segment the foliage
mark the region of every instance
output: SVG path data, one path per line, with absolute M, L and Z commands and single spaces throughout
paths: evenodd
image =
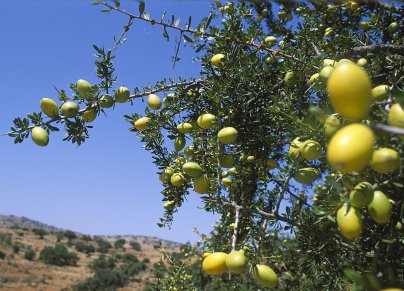
M 39 228 L 35 228 L 31 230 L 33 231 L 32 232 L 37 235 L 40 239 L 43 239 L 45 235 L 49 234 L 48 233 L 45 229 Z
M 87 254 L 91 254 L 91 253 L 95 252 L 95 247 L 93 245 L 86 243 L 81 242 L 77 242 L 75 245 L 76 250 L 83 253 Z
M 97 252 L 103 253 L 107 253 L 110 248 L 112 248 L 112 245 L 107 241 L 101 238 L 96 238 L 95 240 L 98 245 Z
M 126 242 L 126 240 L 122 238 L 118 239 L 114 242 L 114 247 L 117 249 L 124 249 L 124 246 Z
M 11 246 L 12 244 L 12 235 L 8 233 L 0 233 L 0 244 L 7 246 Z
M 48 264 L 58 266 L 76 266 L 78 258 L 76 254 L 73 252 L 69 252 L 65 245 L 60 243 L 56 243 L 55 247 L 51 247 L 47 246 L 45 247 L 41 250 L 39 259 L 45 263 Z
M 130 245 L 131 246 L 133 250 L 137 251 L 141 251 L 141 245 L 137 242 L 131 242 Z
M 69 239 L 67 240 L 72 240 L 77 238 L 77 236 L 75 232 L 68 230 L 64 231 L 64 234 L 63 234 L 65 238 Z
M 34 260 L 35 256 L 36 256 L 36 252 L 33 250 L 32 246 L 28 246 L 25 250 L 24 257 L 25 259 L 30 261 Z
M 15 254 L 19 253 L 20 249 L 20 244 L 18 243 L 14 243 L 12 246 L 13 251 Z
M 3 260 L 5 259 L 6 255 L 5 253 L 0 250 L 0 259 Z

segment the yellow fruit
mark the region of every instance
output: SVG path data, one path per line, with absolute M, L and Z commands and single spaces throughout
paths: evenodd
M 234 157 L 231 155 L 224 155 L 223 158 L 222 158 L 220 163 L 221 167 L 226 168 L 231 168 L 234 164 Z
M 394 171 L 399 167 L 400 163 L 400 158 L 398 152 L 392 149 L 388 148 L 379 148 L 373 152 L 372 158 L 370 162 L 370 167 L 371 165 L 372 169 L 379 173 L 390 173 Z
M 55 117 L 59 115 L 59 110 L 57 105 L 56 102 L 49 98 L 42 98 L 40 101 L 40 107 L 44 114 L 45 114 L 50 117 Z
M 93 122 L 96 118 L 97 117 L 97 113 L 95 109 L 90 109 L 88 110 L 87 110 L 82 113 L 82 117 L 85 122 L 89 123 Z
M 153 94 L 149 94 L 147 100 L 148 105 L 151 109 L 156 110 L 160 109 L 162 105 L 162 103 L 160 99 L 157 95 Z
M 324 87 L 324 83 L 322 82 L 320 78 L 320 74 L 319 73 L 315 73 L 310 77 L 309 82 L 310 85 L 313 85 L 313 88 L 318 90 L 323 88 Z
M 276 37 L 272 36 L 267 36 L 264 41 L 265 41 L 265 43 L 268 47 L 272 47 L 276 44 L 277 40 Z
M 396 224 L 396 229 L 401 230 L 402 228 L 402 223 L 398 221 Z
M 223 173 L 222 171 L 221 177 L 224 178 L 228 176 L 229 175 L 228 171 L 224 171 Z
M 224 61 L 225 57 L 225 55 L 223 54 L 217 54 L 213 56 L 211 60 L 212 65 L 217 67 Z
M 173 186 L 181 186 L 185 183 L 185 179 L 183 175 L 180 173 L 174 173 L 171 177 L 170 181 Z
M 266 57 L 265 62 L 268 64 L 274 64 L 276 61 L 276 59 L 272 56 L 267 58 Z M 268 71 L 269 70 L 267 73 L 271 72 L 270 71 L 270 67 L 268 67 Z
M 186 141 L 184 137 L 182 136 L 180 136 L 176 138 L 174 142 L 174 147 L 177 152 L 182 150 L 184 147 L 186 143 Z
M 214 252 L 205 258 L 202 265 L 202 269 L 207 273 L 211 275 L 218 275 L 222 274 L 227 271 L 226 262 L 227 254 L 222 252 Z
M 355 120 L 360 119 L 366 116 L 370 108 L 372 101 L 370 89 L 371 89 L 371 85 L 370 80 L 365 71 L 357 65 L 351 62 L 345 62 L 344 64 L 338 65 L 329 78 L 327 83 L 327 87 L 329 98 L 335 110 L 348 120 Z
M 360 28 L 365 31 L 369 30 L 370 28 L 370 26 L 368 22 L 361 22 L 360 24 Z
M 337 132 L 340 127 L 340 122 L 338 118 L 336 116 L 330 115 L 325 119 L 324 128 L 324 133 L 327 138 L 331 138 L 334 134 L 336 132 Z
M 381 291 L 404 291 L 404 289 L 398 288 L 388 288 L 384 289 L 379 290 Z
M 392 213 L 392 205 L 388 198 L 383 192 L 379 191 L 375 191 L 374 194 L 373 200 L 371 202 L 368 206 L 368 212 L 371 217 L 376 223 L 381 224 L 386 224 L 390 220 Z
M 325 37 L 329 37 L 332 36 L 333 32 L 333 29 L 331 27 L 327 27 L 329 28 L 326 28 L 324 35 Z
M 146 130 L 148 126 L 148 123 L 150 119 L 147 117 L 142 117 L 140 118 L 134 122 L 134 126 L 137 130 L 142 131 Z
M 169 201 L 167 202 L 162 206 L 166 209 L 169 210 L 174 208 L 175 204 L 175 202 L 173 201 Z
M 211 254 L 213 254 L 209 252 L 205 252 L 204 254 L 203 252 L 202 258 L 204 259 Z
M 297 160 L 301 161 L 304 159 L 302 155 L 300 153 L 300 145 L 303 143 L 300 141 L 300 137 L 298 137 L 294 139 L 290 145 L 288 153 L 288 155 L 294 159 L 299 159 Z
M 192 124 L 188 123 L 180 123 L 182 124 L 178 124 L 177 127 L 178 132 L 179 132 L 183 134 L 189 133 L 192 132 L 193 128 Z
M 48 145 L 49 141 L 49 136 L 46 130 L 41 127 L 36 126 L 36 127 L 33 128 L 31 133 L 31 137 L 34 143 L 39 146 L 44 146 Z
M 68 101 L 69 102 L 65 102 L 61 107 L 61 113 L 64 117 L 68 118 L 72 118 L 76 116 L 77 115 L 79 111 L 79 107 L 76 103 Z
M 313 168 L 302 168 L 297 170 L 294 176 L 294 179 L 298 182 L 304 184 L 310 184 L 314 182 L 315 180 L 319 178 L 320 174 L 320 173 L 317 169 Z
M 225 187 L 227 187 L 231 186 L 232 182 L 229 178 L 224 178 L 223 177 L 222 182 Z
M 344 127 L 334 134 L 328 145 L 327 152 L 327 158 L 330 165 L 334 168 L 344 173 L 358 172 L 364 169 L 371 159 L 373 151 L 373 146 L 375 139 L 373 132 L 367 126 L 360 124 L 351 124 Z
M 387 85 L 379 85 L 371 90 L 371 95 L 373 99 L 373 100 L 378 101 L 382 101 L 386 99 L 388 95 L 389 90 L 389 86 Z
M 200 128 L 205 129 L 209 129 L 214 126 L 216 122 L 216 118 L 215 115 L 208 113 L 200 115 L 197 120 L 197 124 Z
M 223 144 L 232 144 L 236 141 L 238 134 L 237 130 L 235 128 L 231 127 L 225 127 L 218 132 L 218 137 L 219 141 Z
M 209 182 L 208 177 L 204 174 L 194 179 L 194 190 L 196 193 L 203 194 L 208 194 L 210 191 Z
M 251 163 L 255 161 L 255 157 L 253 156 L 248 156 L 246 160 L 247 162 Z
M 247 259 L 244 254 L 244 251 L 234 251 L 227 255 L 226 259 L 226 263 L 227 269 L 233 273 L 238 274 L 240 274 L 246 270 L 248 266 L 247 263 Z
M 322 146 L 317 142 L 313 140 L 306 140 L 300 145 L 299 149 L 300 153 L 304 158 L 308 160 L 312 160 L 316 159 L 320 157 L 322 153 Z
M 231 168 L 228 170 L 229 175 L 232 175 L 233 176 L 237 174 L 237 171 L 235 167 Z
M 363 58 L 360 58 L 357 62 L 357 64 L 361 67 L 365 67 L 367 64 L 367 59 Z
M 323 67 L 331 66 L 335 67 L 337 63 L 335 60 L 331 59 L 324 59 L 323 62 Z
M 403 128 L 404 128 L 404 110 L 399 103 L 395 103 L 397 104 L 392 105 L 389 111 L 388 116 L 388 121 L 389 125 L 398 127 Z
M 362 218 L 360 212 L 355 207 L 350 207 L 348 212 L 348 205 L 344 204 L 337 212 L 337 223 L 339 227 L 341 233 L 348 239 L 352 240 L 357 239 L 360 235 L 362 231 Z
M 128 88 L 126 87 L 120 86 L 115 92 L 115 98 L 116 102 L 123 103 L 124 103 L 130 99 L 130 92 Z
M 107 94 L 106 94 L 102 96 L 99 101 L 102 108 L 111 108 L 113 105 L 115 101 L 113 97 Z
M 330 77 L 332 73 L 335 69 L 333 66 L 326 66 L 325 68 L 324 66 L 320 73 L 320 77 L 322 82 L 326 83 L 329 78 Z
M 371 184 L 367 182 L 362 182 L 358 184 L 354 187 L 354 188 L 350 193 L 349 199 L 350 201 L 350 205 L 356 208 L 359 208 L 368 206 L 371 201 L 372 201 L 374 193 L 373 188 Z
M 288 71 L 285 76 L 284 78 L 285 86 L 288 87 L 293 85 L 295 80 L 295 75 L 292 71 Z
M 278 164 L 276 160 L 274 159 L 268 159 L 267 162 L 267 168 L 270 170 L 274 169 L 279 166 L 278 165 Z
M 174 170 L 171 168 L 169 167 L 167 168 L 161 173 L 159 177 L 161 182 L 165 183 L 169 183 L 172 175 L 174 174 Z
M 76 86 L 77 84 L 77 89 L 81 98 L 87 99 L 92 91 L 91 84 L 85 80 L 80 79 L 79 81 L 78 79 Z
M 261 264 L 257 264 L 253 270 L 253 273 L 254 277 L 257 281 L 258 282 L 265 287 L 273 288 L 277 286 L 278 283 L 278 279 L 276 273 L 269 267 L 265 265 Z
M 202 175 L 203 171 L 199 164 L 198 164 L 194 162 L 186 162 L 182 167 L 182 169 L 184 173 L 191 177 L 198 177 Z
M 398 23 L 396 22 L 391 23 L 388 27 L 388 32 L 392 34 L 393 33 L 397 31 L 398 29 Z

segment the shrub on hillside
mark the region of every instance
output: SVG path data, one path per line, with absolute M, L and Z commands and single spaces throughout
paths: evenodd
M 8 246 L 11 246 L 12 244 L 12 235 L 8 233 L 0 233 L 0 244 Z
M 76 254 L 72 252 L 69 252 L 65 245 L 61 244 L 56 244 L 55 247 L 46 247 L 41 251 L 40 256 L 40 260 L 46 263 L 47 264 L 59 266 L 75 266 L 77 263 L 78 258 Z
M 137 251 L 141 251 L 141 247 L 139 243 L 137 242 L 131 242 L 130 245 L 132 248 L 132 249 Z
M 5 259 L 6 255 L 5 253 L 0 250 L 0 258 L 1 260 Z
M 121 239 L 117 239 L 114 243 L 114 247 L 117 249 L 124 249 L 124 244 L 125 246 L 126 240 L 122 238 Z
M 48 233 L 45 229 L 39 228 L 35 228 L 31 230 L 33 231 L 32 232 L 37 235 L 40 239 L 43 239 L 45 235 L 49 234 Z
M 68 230 L 64 232 L 64 237 L 65 237 L 70 240 L 76 239 L 77 237 L 76 233 L 72 231 Z
M 20 244 L 16 243 L 15 243 L 12 245 L 13 253 L 15 253 L 15 254 L 19 253 L 20 249 Z
M 24 256 L 25 259 L 30 261 L 34 260 L 36 253 L 32 248 L 31 246 L 28 246 L 25 251 Z
M 75 246 L 76 250 L 83 253 L 88 254 L 95 252 L 95 247 L 93 245 L 84 243 L 82 242 L 77 242 Z
M 107 241 L 101 238 L 97 238 L 96 241 L 98 245 L 97 252 L 103 253 L 107 253 L 110 248 L 112 248 L 112 245 Z

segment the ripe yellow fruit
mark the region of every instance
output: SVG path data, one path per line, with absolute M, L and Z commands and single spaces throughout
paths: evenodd
M 267 168 L 270 170 L 274 169 L 279 166 L 278 165 L 278 164 L 276 160 L 274 159 L 268 159 L 267 162 Z
M 130 92 L 128 88 L 126 87 L 120 86 L 115 92 L 115 98 L 116 102 L 123 103 L 127 102 L 130 98 Z
M 335 67 L 337 63 L 335 60 L 331 59 L 324 59 L 323 62 L 323 67 L 330 66 L 331 66 Z
M 196 193 L 203 194 L 207 194 L 210 192 L 209 181 L 207 175 L 204 174 L 194 179 L 194 190 Z
M 227 187 L 231 186 L 232 182 L 233 181 L 228 178 L 224 178 L 223 177 L 222 182 L 225 187 Z
M 45 114 L 50 117 L 55 117 L 59 115 L 59 110 L 57 105 L 55 101 L 49 98 L 42 98 L 40 101 L 40 107 L 44 114 Z
M 300 145 L 299 149 L 300 153 L 304 158 L 308 160 L 312 160 L 316 159 L 320 157 L 322 153 L 322 146 L 317 142 L 313 140 L 306 140 Z
M 113 105 L 115 101 L 113 97 L 110 95 L 106 94 L 102 96 L 99 101 L 102 108 L 111 108 Z
M 205 252 L 204 254 L 203 252 L 202 258 L 204 259 L 211 254 L 213 254 L 209 252 Z
M 215 115 L 208 113 L 200 115 L 197 120 L 197 124 L 200 128 L 205 129 L 209 129 L 214 126 L 216 122 L 216 118 Z
M 192 124 L 188 123 L 180 123 L 182 124 L 178 124 L 177 127 L 178 132 L 183 133 L 181 134 L 186 134 L 192 132 L 193 128 Z
M 219 141 L 223 144 L 232 144 L 236 141 L 238 134 L 237 130 L 235 128 L 231 127 L 225 127 L 218 132 L 218 137 Z
M 64 117 L 68 118 L 72 118 L 76 116 L 77 115 L 79 111 L 79 107 L 76 103 L 69 101 L 67 102 L 65 102 L 61 107 L 61 113 Z
M 244 251 L 234 251 L 227 255 L 226 259 L 226 263 L 227 269 L 233 273 L 238 274 L 240 274 L 246 270 L 248 266 L 246 256 L 244 255 Z
M 148 122 L 151 120 L 147 117 L 142 117 L 140 118 L 134 122 L 134 126 L 137 130 L 142 131 L 146 130 L 148 126 Z
M 174 142 L 174 147 L 177 152 L 182 150 L 185 146 L 186 142 L 185 138 L 182 136 L 180 136 L 176 138 Z
M 336 132 L 337 132 L 341 125 L 339 120 L 336 116 L 330 115 L 325 119 L 324 128 L 324 133 L 327 138 L 331 138 L 334 134 Z
M 398 288 L 388 288 L 384 289 L 379 290 L 381 291 L 404 291 L 404 289 Z
M 91 84 L 85 80 L 79 79 L 76 84 L 77 85 L 77 89 L 81 98 L 87 99 L 92 91 Z
M 295 76 L 294 72 L 290 71 L 288 71 L 285 75 L 284 80 L 286 88 L 287 87 L 292 86 L 294 84 L 295 80 Z
M 364 169 L 369 162 L 372 156 L 375 139 L 373 132 L 367 126 L 360 124 L 351 124 L 344 127 L 334 134 L 328 145 L 327 152 L 327 158 L 330 165 L 334 168 L 344 173 L 358 172 Z
M 382 101 L 386 99 L 388 95 L 389 90 L 389 86 L 387 85 L 379 85 L 371 90 L 371 95 L 373 99 L 373 100 L 378 101 Z
M 182 167 L 182 169 L 184 173 L 191 177 L 198 177 L 202 175 L 203 171 L 199 164 L 198 164 L 194 162 L 186 162 Z
M 248 163 L 251 163 L 255 161 L 255 157 L 253 156 L 248 156 L 246 160 Z
M 173 201 L 169 201 L 167 202 L 162 206 L 166 209 L 169 210 L 174 208 L 175 204 L 175 202 Z
M 294 176 L 294 179 L 299 183 L 306 184 L 310 184 L 314 182 L 315 180 L 319 178 L 320 174 L 320 173 L 317 169 L 313 168 L 302 168 L 297 170 Z
M 319 73 L 315 73 L 310 77 L 309 82 L 310 85 L 313 85 L 313 88 L 317 90 L 323 89 L 324 85 L 324 84 L 320 78 L 320 74 Z
M 320 77 L 322 82 L 326 83 L 329 78 L 330 77 L 332 73 L 335 69 L 333 66 L 326 66 L 324 67 L 323 67 L 320 73 Z
M 348 212 L 348 205 L 344 204 L 337 212 L 337 223 L 339 227 L 340 231 L 347 239 L 352 240 L 357 239 L 360 235 L 362 231 L 362 220 L 361 213 L 355 207 L 350 207 Z
M 333 29 L 331 27 L 327 27 L 329 28 L 326 28 L 324 35 L 325 37 L 329 37 L 332 36 L 333 32 Z
M 300 145 L 303 143 L 300 141 L 300 137 L 298 137 L 294 139 L 290 145 L 288 153 L 288 155 L 294 159 L 298 159 L 298 161 L 302 161 L 304 159 L 302 155 L 300 153 Z
M 234 164 L 234 157 L 231 155 L 224 155 L 223 158 L 222 158 L 220 163 L 221 167 L 226 168 L 231 168 Z
M 355 120 L 360 119 L 366 116 L 370 108 L 372 102 L 371 93 L 371 82 L 365 71 L 357 65 L 351 62 L 345 62 L 339 65 L 338 65 L 329 78 L 327 83 L 327 87 L 329 98 L 335 110 L 348 120 Z
M 254 267 L 253 272 L 254 278 L 262 285 L 265 287 L 273 288 L 277 286 L 278 282 L 278 278 L 276 274 L 273 270 L 273 269 L 265 265 L 261 264 L 258 264 Z
M 214 55 L 211 59 L 211 61 L 212 65 L 217 67 L 224 61 L 225 57 L 225 55 L 223 54 L 218 54 Z
M 202 269 L 207 273 L 211 275 L 218 275 L 222 274 L 227 271 L 226 262 L 227 254 L 222 252 L 214 252 L 205 258 L 202 265 Z
M 392 207 L 391 203 L 388 198 L 383 192 L 379 191 L 375 191 L 374 194 L 373 200 L 371 202 L 368 206 L 368 212 L 371 217 L 376 223 L 381 224 L 386 224 L 390 220 L 392 213 Z
M 228 170 L 228 174 L 233 176 L 237 174 L 237 169 L 234 167 L 233 167 Z
M 185 179 L 183 175 L 180 173 L 175 173 L 171 176 L 170 180 L 172 185 L 175 186 L 181 186 L 185 183 Z
M 90 109 L 88 110 L 87 110 L 82 113 L 82 117 L 85 122 L 89 123 L 93 122 L 96 118 L 97 117 L 97 113 L 95 109 Z
M 31 133 L 31 137 L 34 143 L 39 146 L 44 146 L 48 145 L 49 141 L 49 136 L 46 130 L 41 127 L 36 126 L 36 127 L 33 128 Z
M 404 128 L 404 110 L 400 104 L 399 103 L 395 103 L 397 104 L 392 105 L 389 111 L 388 116 L 388 121 L 389 125 L 398 127 L 403 128 Z
M 147 100 L 148 105 L 151 109 L 156 110 L 160 109 L 162 105 L 162 103 L 160 99 L 157 95 L 153 94 L 149 94 Z
M 350 201 L 350 205 L 356 208 L 359 208 L 368 206 L 371 202 L 373 198 L 374 193 L 373 188 L 371 184 L 367 182 L 362 182 L 358 184 L 354 187 L 354 188 L 350 193 L 349 199 Z
M 400 163 L 400 158 L 398 152 L 392 149 L 388 148 L 379 148 L 373 152 L 372 158 L 370 162 L 370 167 L 371 165 L 372 169 L 379 173 L 390 173 L 394 171 L 399 167 Z

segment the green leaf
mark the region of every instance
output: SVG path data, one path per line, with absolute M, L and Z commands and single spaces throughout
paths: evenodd
M 184 34 L 185 35 L 183 35 L 186 41 L 192 43 L 193 43 L 193 40 L 188 36 Z
M 209 26 L 213 17 L 213 14 L 210 14 L 205 25 L 205 29 L 206 31 Z
M 163 34 L 164 38 L 168 41 L 169 41 L 169 36 L 167 32 L 166 27 L 164 27 Z
M 139 6 L 139 10 L 140 16 L 144 13 L 145 7 L 145 3 L 144 1 L 140 1 Z
M 186 26 L 188 28 L 190 28 L 192 19 L 191 15 L 188 20 L 188 22 Z

